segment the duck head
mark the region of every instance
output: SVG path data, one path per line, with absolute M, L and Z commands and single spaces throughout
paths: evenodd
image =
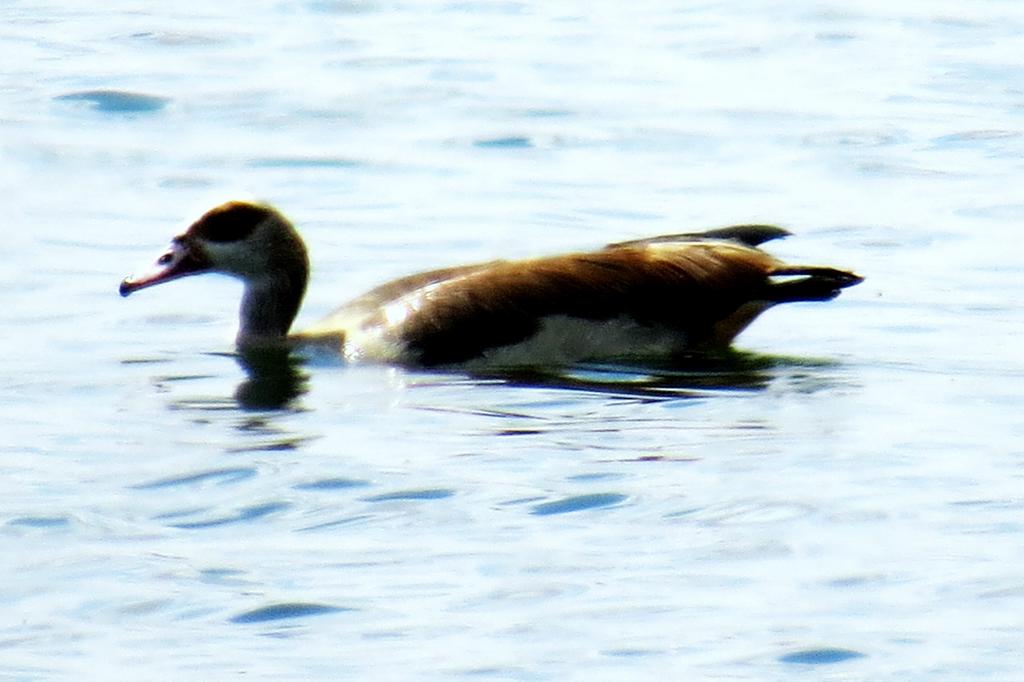
M 309 272 L 308 255 L 304 244 L 292 225 L 277 211 L 268 205 L 239 201 L 232 201 L 208 210 L 181 235 L 174 237 L 170 245 L 146 272 L 127 277 L 121 282 L 119 290 L 122 296 L 128 296 L 136 291 L 184 277 L 210 272 L 226 274 L 242 280 L 245 287 L 240 316 L 239 342 L 263 339 L 268 340 L 285 337 L 297 312 L 304 294 Z

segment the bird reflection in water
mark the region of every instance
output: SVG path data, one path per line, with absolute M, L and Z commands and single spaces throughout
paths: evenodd
M 485 376 L 504 384 L 523 387 L 530 386 L 589 392 L 615 394 L 655 400 L 693 398 L 724 391 L 760 391 L 766 389 L 782 370 L 815 362 L 813 361 L 730 350 L 717 353 L 695 353 L 679 356 L 669 361 L 606 363 L 582 363 L 559 369 L 520 369 L 504 373 L 492 373 Z
M 760 392 L 782 377 L 799 382 L 804 370 L 814 369 L 815 385 L 805 388 L 813 390 L 828 382 L 819 372 L 837 363 L 824 359 L 769 355 L 730 350 L 722 353 L 696 353 L 675 359 L 671 362 L 641 363 L 585 363 L 562 367 L 536 368 L 480 373 L 459 372 L 458 383 L 552 388 L 574 391 L 615 394 L 657 400 L 703 397 L 723 392 Z M 242 350 L 234 356 L 247 375 L 237 388 L 234 397 L 242 410 L 268 410 L 295 409 L 295 400 L 308 391 L 309 375 L 302 366 L 311 359 L 282 346 Z M 412 385 L 433 385 L 429 375 L 436 375 L 437 382 L 448 383 L 454 379 L 450 373 L 409 369 L 426 380 Z
M 240 349 L 235 358 L 246 374 L 246 379 L 238 385 L 234 395 L 239 407 L 245 410 L 268 410 L 289 409 L 297 398 L 307 392 L 309 375 L 302 368 L 302 359 L 294 354 L 286 347 L 268 347 L 260 348 Z

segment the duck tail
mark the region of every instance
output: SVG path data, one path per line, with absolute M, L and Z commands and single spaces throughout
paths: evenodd
M 768 299 L 775 302 L 814 301 L 828 301 L 838 296 L 842 289 L 862 282 L 864 278 L 852 272 L 826 267 L 803 267 L 797 266 L 778 269 L 769 274 Z

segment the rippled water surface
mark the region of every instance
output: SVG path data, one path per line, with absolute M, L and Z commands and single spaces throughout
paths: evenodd
M 12 2 L 0 8 L 3 217 L 0 402 L 0 677 L 16 679 L 398 679 L 1019 679 L 1024 602 L 1023 263 L 1020 256 L 1024 151 L 1024 12 L 1018 3 L 502 3 L 276 2 L 272 3 Z M 737 355 L 694 366 L 643 369 L 589 365 L 564 373 L 491 378 L 342 365 L 329 359 L 236 358 L 231 348 L 239 285 L 218 277 L 189 279 L 120 300 L 116 284 L 211 203 L 242 192 L 274 202 L 302 227 L 316 267 L 300 325 L 384 279 L 433 266 L 591 246 L 635 237 L 753 221 L 780 222 L 796 234 L 770 248 L 785 259 L 855 268 L 868 279 L 829 305 L 803 304 L 769 312 L 740 338 Z

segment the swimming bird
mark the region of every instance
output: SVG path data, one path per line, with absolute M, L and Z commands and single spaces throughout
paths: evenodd
M 120 285 L 121 296 L 179 278 L 213 271 L 233 276 L 244 282 L 237 345 L 241 349 L 312 344 L 328 347 L 350 361 L 371 361 L 416 366 L 511 367 L 557 365 L 615 359 L 667 359 L 690 352 L 725 348 L 759 314 L 777 304 L 796 301 L 827 301 L 863 279 L 855 273 L 829 267 L 787 265 L 759 248 L 762 243 L 790 234 L 784 229 L 768 225 L 740 225 L 703 232 L 660 236 L 611 244 L 593 251 L 518 260 L 500 260 L 428 271 L 387 282 L 350 301 L 310 328 L 289 334 L 305 292 L 310 268 L 306 247 L 293 225 L 277 209 L 262 203 L 231 201 L 208 210 L 170 245 L 148 272 L 126 278 Z

